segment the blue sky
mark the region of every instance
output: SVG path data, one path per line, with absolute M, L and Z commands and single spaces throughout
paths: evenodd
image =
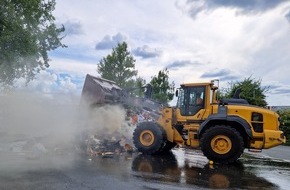
M 96 1 L 90 0 L 79 1 L 75 0 L 56 0 L 56 9 L 54 13 L 57 24 L 64 24 L 66 31 L 63 42 L 69 47 L 64 49 L 58 49 L 50 53 L 51 62 L 49 70 L 42 72 L 31 88 L 39 88 L 47 93 L 59 91 L 66 93 L 80 94 L 81 89 L 84 78 L 87 73 L 98 76 L 97 65 L 102 58 L 110 53 L 113 47 L 119 42 L 126 41 L 132 54 L 136 60 L 136 67 L 139 76 L 144 78 L 149 82 L 150 78 L 160 70 L 168 67 L 170 79 L 177 85 L 186 82 L 192 82 L 207 81 L 218 78 L 222 87 L 227 87 L 229 82 L 241 80 L 250 76 L 262 80 L 262 85 L 270 86 L 270 90 L 267 94 L 268 105 L 290 105 L 290 78 L 289 74 L 290 52 L 290 1 L 274 0 L 246 0 L 242 1 L 222 0 L 175 0 L 159 1 L 149 0 L 145 1 L 137 0 L 133 1 L 127 0 L 120 1 L 116 0 L 100 0 Z

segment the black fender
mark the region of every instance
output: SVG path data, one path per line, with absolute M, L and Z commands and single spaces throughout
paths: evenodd
M 243 125 L 244 130 L 250 139 L 253 139 L 251 127 L 248 122 L 244 119 L 238 116 L 233 115 L 217 114 L 212 114 L 214 115 L 210 115 L 200 126 L 198 132 L 198 137 L 199 139 L 204 132 L 205 132 L 208 127 L 218 124 L 223 124 L 227 125 L 234 122 L 240 124 L 242 127 Z

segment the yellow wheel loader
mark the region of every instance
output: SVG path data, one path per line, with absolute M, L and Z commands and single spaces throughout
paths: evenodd
M 286 138 L 279 129 L 280 124 L 278 114 L 270 110 L 248 104 L 247 100 L 236 98 L 240 96 L 236 94 L 233 99 L 225 99 L 218 102 L 216 95 L 218 87 L 214 84 L 215 80 L 208 83 L 196 83 L 182 84 L 176 94 L 178 98 L 176 107 L 169 107 L 161 109 L 161 114 L 159 118 L 156 122 L 146 122 L 140 123 L 134 131 L 133 140 L 136 148 L 141 152 L 145 154 L 160 154 L 168 151 L 178 144 L 184 146 L 194 148 L 200 148 L 205 156 L 212 161 L 222 163 L 233 163 L 241 156 L 245 148 L 255 151 L 259 151 L 277 146 L 286 142 Z
M 245 148 L 254 151 L 259 151 L 277 146 L 286 142 L 283 132 L 279 130 L 280 123 L 278 114 L 270 110 L 263 108 L 251 105 L 244 99 L 240 99 L 238 93 L 231 99 L 226 99 L 217 101 L 217 95 L 218 85 L 215 85 L 215 80 L 207 83 L 194 83 L 182 84 L 176 92 L 178 98 L 176 107 L 167 107 L 160 109 L 160 116 L 154 121 L 147 121 L 139 123 L 133 134 L 133 141 L 136 148 L 141 152 L 145 154 L 162 154 L 169 151 L 177 145 L 193 148 L 201 149 L 204 155 L 211 161 L 222 163 L 233 163 L 241 156 Z M 161 105 L 145 98 L 138 98 L 130 97 L 126 91 L 111 81 L 87 75 L 82 93 L 82 99 L 91 106 L 96 106 L 100 104 L 104 104 L 121 103 L 125 105 L 133 104 L 147 110 L 156 111 Z

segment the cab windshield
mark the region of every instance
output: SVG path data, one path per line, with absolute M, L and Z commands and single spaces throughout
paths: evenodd
M 181 115 L 188 116 L 194 115 L 200 110 L 204 108 L 205 88 L 204 86 L 195 86 L 193 87 L 186 87 L 179 89 L 179 94 L 177 103 L 177 107 L 180 108 L 181 114 Z

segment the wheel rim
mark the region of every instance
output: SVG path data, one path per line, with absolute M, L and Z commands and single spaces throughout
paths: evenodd
M 231 149 L 232 147 L 232 143 L 230 139 L 226 136 L 222 135 L 217 135 L 219 136 L 215 136 L 211 141 L 211 147 L 213 151 L 219 154 L 224 154 L 228 153 Z
M 153 144 L 154 140 L 154 134 L 149 130 L 144 130 L 146 131 L 142 131 L 140 135 L 140 142 L 145 146 L 149 146 Z

